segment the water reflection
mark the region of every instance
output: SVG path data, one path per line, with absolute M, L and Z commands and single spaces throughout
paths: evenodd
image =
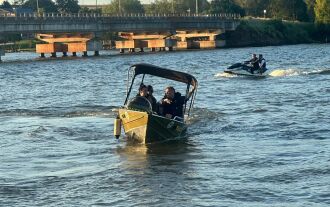
M 145 166 L 152 166 L 154 161 L 158 162 L 158 159 L 163 158 L 161 159 L 166 159 L 170 162 L 172 161 L 176 162 L 181 160 L 182 161 L 187 158 L 189 158 L 190 153 L 194 152 L 195 146 L 191 143 L 189 141 L 187 137 L 179 140 L 174 140 L 166 142 L 159 143 L 147 144 L 146 145 L 142 144 L 134 143 L 127 141 L 124 146 L 118 146 L 116 151 L 124 161 L 125 165 L 130 166 L 135 164 L 141 161 L 146 162 Z M 171 159 L 175 155 L 175 160 Z M 140 166 L 141 162 L 138 166 Z
M 128 180 L 129 180 L 131 188 L 127 191 L 129 198 L 138 198 L 140 201 L 134 201 L 140 204 L 157 205 L 157 202 L 168 202 L 168 193 L 185 192 L 189 194 L 198 181 L 193 179 L 197 176 L 197 171 L 191 163 L 193 159 L 200 156 L 197 147 L 187 139 L 156 144 L 143 145 L 139 145 L 128 143 L 122 147 L 117 147 L 116 151 L 120 156 L 121 160 L 120 167 Z

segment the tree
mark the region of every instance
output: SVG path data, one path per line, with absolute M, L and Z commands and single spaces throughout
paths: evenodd
M 180 14 L 185 14 L 189 13 L 192 14 L 196 13 L 196 0 L 175 0 L 177 1 L 171 0 L 156 0 L 155 2 L 150 4 L 150 6 L 146 6 L 146 13 L 155 14 L 173 14 L 171 13 Z M 205 0 L 197 0 L 198 13 L 203 13 L 207 12 L 209 5 L 209 3 Z
M 86 13 L 91 14 L 102 14 L 102 9 L 100 8 L 94 9 L 90 9 L 87 7 L 80 7 L 79 13 L 88 14 Z
M 315 9 L 314 7 L 315 15 L 316 22 L 326 24 L 330 24 L 330 0 L 316 0 Z
M 1 9 L 6 9 L 4 10 L 11 11 L 12 13 L 13 9 L 12 6 L 8 1 L 4 1 L 0 6 Z
M 109 5 L 104 8 L 103 7 L 102 13 L 113 14 L 129 14 L 136 13 L 134 14 L 140 13 L 144 13 L 144 9 L 140 1 L 138 0 L 113 0 Z
M 241 7 L 236 4 L 231 0 L 212 0 L 210 6 L 209 12 L 212 14 L 223 13 L 237 13 L 243 16 L 244 15 L 244 11 Z
M 186 13 L 190 11 L 191 14 L 198 12 L 199 13 L 206 13 L 209 8 L 209 4 L 207 0 L 197 0 L 197 5 L 198 11 L 197 11 L 196 6 L 196 0 L 177 0 L 176 3 L 177 6 L 176 13 L 183 14 L 181 13 Z
M 307 0 L 305 1 L 306 3 L 307 8 L 307 12 L 309 19 L 309 20 L 314 21 L 315 19 L 314 7 L 315 7 L 316 0 Z
M 42 11 L 46 13 L 54 13 L 58 12 L 57 8 L 55 4 L 52 0 L 28 0 L 23 5 L 23 7 L 27 7 L 33 9 L 33 11 L 37 12 L 37 1 L 38 1 L 39 11 Z
M 234 0 L 234 2 L 238 5 L 243 9 L 244 9 L 246 15 L 253 16 L 264 16 L 264 10 L 266 10 L 267 12 L 270 2 L 270 0 Z
M 13 5 L 23 5 L 25 2 L 25 0 L 14 0 L 13 3 Z
M 169 14 L 174 12 L 174 5 L 172 1 L 168 0 L 156 0 L 155 2 L 145 6 L 145 12 L 149 14 Z M 172 4 L 173 5 L 173 9 L 172 6 Z
M 291 1 L 283 0 L 271 0 L 271 2 L 269 6 L 269 11 L 272 17 L 284 19 L 288 20 L 292 20 L 307 21 L 308 19 L 307 10 L 307 6 L 304 0 L 289 0 Z
M 56 4 L 59 12 L 64 13 L 78 13 L 80 10 L 80 6 L 78 4 L 78 0 L 56 0 Z

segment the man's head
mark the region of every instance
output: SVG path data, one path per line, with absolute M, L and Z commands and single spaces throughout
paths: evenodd
M 153 94 L 153 87 L 150 85 L 147 86 L 148 94 L 151 95 Z
M 140 85 L 139 90 L 139 95 L 145 97 L 147 97 L 148 93 L 148 89 L 147 86 L 143 85 Z
M 263 55 L 261 54 L 259 54 L 259 58 L 263 58 Z
M 257 55 L 256 54 L 252 54 L 252 58 L 257 58 Z
M 173 99 L 175 95 L 175 89 L 171 86 L 170 86 L 166 88 L 165 91 L 165 97 L 169 99 Z

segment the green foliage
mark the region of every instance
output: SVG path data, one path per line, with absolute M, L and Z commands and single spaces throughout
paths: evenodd
M 311 43 L 320 41 L 324 41 L 326 34 L 326 30 L 321 30 L 321 27 L 316 27 L 316 25 L 312 23 L 292 22 L 286 22 L 279 20 L 268 20 L 264 21 L 260 20 L 242 20 L 241 24 L 238 27 L 235 31 L 231 32 L 227 32 L 226 37 L 227 46 L 231 47 L 236 46 L 255 46 L 278 45 L 288 44 Z M 320 35 L 321 32 L 324 35 Z
M 113 14 L 133 14 L 144 13 L 144 9 L 140 1 L 138 0 L 113 0 L 109 5 L 104 8 L 103 7 L 102 13 Z
M 244 11 L 241 7 L 236 4 L 231 0 L 212 0 L 210 6 L 209 13 L 213 14 L 220 13 L 238 13 L 242 15 L 242 16 L 244 15 Z
M 21 40 L 21 34 L 8 34 L 10 35 L 6 34 L 8 35 L 1 35 L 0 38 L 0 42 L 12 42 Z
M 4 1 L 0 6 L 1 9 L 6 9 L 4 10 L 12 11 L 12 9 L 13 9 L 11 4 L 7 1 Z
M 25 2 L 25 0 L 14 0 L 13 3 L 13 5 L 23 5 Z
M 173 14 L 171 13 L 178 14 L 195 14 L 196 12 L 196 0 L 167 0 L 156 0 L 155 2 L 150 4 L 150 5 L 145 6 L 145 9 L 146 13 L 151 14 Z M 197 0 L 198 13 L 206 13 L 208 9 L 209 5 L 209 4 L 207 0 Z
M 179 14 L 186 13 L 190 10 L 191 15 L 192 14 L 196 13 L 196 0 L 178 0 L 174 1 L 176 4 L 176 10 L 175 12 Z M 197 0 L 198 13 L 206 13 L 209 7 L 209 4 L 207 0 Z
M 174 8 L 174 4 L 171 3 L 173 2 L 169 0 L 156 0 L 155 2 L 150 4 L 150 5 L 145 6 L 145 12 L 148 14 L 168 14 L 173 13 Z M 172 10 L 172 5 L 173 5 L 173 9 Z
M 264 16 L 264 11 L 265 9 L 267 13 L 267 10 L 270 3 L 270 0 L 235 0 L 236 4 L 238 5 L 245 10 L 245 14 L 249 16 Z
M 315 19 L 314 7 L 315 7 L 316 0 L 305 0 L 305 1 L 307 8 L 307 12 L 309 20 L 311 20 L 313 22 Z
M 330 0 L 316 0 L 315 9 L 314 7 L 315 15 L 316 22 L 326 24 L 330 24 Z
M 41 10 L 46 13 L 54 13 L 58 12 L 57 8 L 55 4 L 52 0 L 28 0 L 23 5 L 23 7 L 27 7 L 33 9 L 33 11 L 37 12 L 37 1 L 38 1 L 39 11 Z
M 307 11 L 307 7 L 306 3 L 302 0 L 289 0 L 291 1 L 283 0 L 271 0 L 271 1 L 269 5 L 269 11 L 271 16 L 275 18 L 288 20 L 292 20 L 307 21 L 308 19 Z
M 87 7 L 80 7 L 79 13 L 88 14 L 86 13 L 91 14 L 100 14 L 102 13 L 102 9 L 100 8 L 94 9 L 90 9 Z
M 80 6 L 78 4 L 78 0 L 56 0 L 56 4 L 59 12 L 64 13 L 78 13 L 80 10 Z

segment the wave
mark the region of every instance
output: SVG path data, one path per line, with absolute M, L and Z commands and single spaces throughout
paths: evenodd
M 214 77 L 222 77 L 229 78 L 236 77 L 238 76 L 234 74 L 224 73 L 226 72 L 222 72 L 215 74 Z
M 305 75 L 318 75 L 318 74 L 322 75 L 326 74 L 330 74 L 330 69 L 319 69 L 311 70 L 295 69 L 278 69 L 271 71 L 269 74 L 269 76 L 276 77 L 294 76 Z
M 110 117 L 114 116 L 114 112 L 111 110 L 118 107 L 112 106 L 89 105 L 85 106 L 62 107 L 41 107 L 34 109 L 18 109 L 4 110 L 0 110 L 0 115 L 3 116 L 9 116 L 32 117 L 38 116 L 47 117 L 69 117 L 67 118 L 74 117 L 88 117 L 99 116 Z
M 293 76 L 295 76 L 300 74 L 300 71 L 296 69 L 278 69 L 271 71 L 269 74 L 269 76 L 276 77 Z

